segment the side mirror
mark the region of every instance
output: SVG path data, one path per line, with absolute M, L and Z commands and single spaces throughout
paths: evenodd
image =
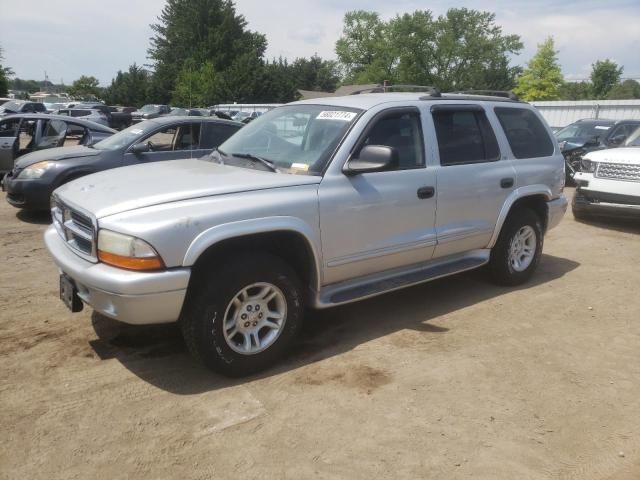
M 150 151 L 150 147 L 148 143 L 141 142 L 132 146 L 130 149 L 130 152 L 136 154 L 136 155 L 148 152 Z
M 627 136 L 623 135 L 616 135 L 608 140 L 607 144 L 609 145 L 607 146 L 617 146 L 623 143 Z
M 585 143 L 586 146 L 595 146 L 599 144 L 600 143 L 599 138 L 599 136 L 593 136 L 586 142 Z
M 399 165 L 399 157 L 396 149 L 391 147 L 378 145 L 368 145 L 361 149 L 358 158 L 353 158 L 348 161 L 343 168 L 343 173 L 348 176 L 366 173 L 378 172 L 393 169 Z

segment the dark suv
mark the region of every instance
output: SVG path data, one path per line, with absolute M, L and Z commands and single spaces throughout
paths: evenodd
M 573 175 L 576 171 L 580 171 L 582 156 L 591 151 L 617 147 L 623 144 L 632 132 L 640 126 L 640 120 L 620 120 L 616 121 L 607 119 L 582 119 L 567 126 L 555 133 L 555 137 L 559 142 L 561 150 L 565 158 L 567 183 L 571 183 Z
M 0 108 L 0 117 L 18 113 L 47 113 L 46 107 L 43 103 L 26 101 L 15 100 L 4 103 Z

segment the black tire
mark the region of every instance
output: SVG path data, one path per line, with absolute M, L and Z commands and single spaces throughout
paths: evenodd
M 529 280 L 537 267 L 541 256 L 543 245 L 543 237 L 542 222 L 540 218 L 533 210 L 526 208 L 521 208 L 510 213 L 501 231 L 497 242 L 491 251 L 489 266 L 489 271 L 493 281 L 498 284 L 511 286 L 523 284 Z M 515 270 L 510 260 L 510 249 L 515 235 L 527 226 L 531 227 L 535 233 L 535 251 L 531 262 L 526 269 L 519 271 Z
M 253 374 L 269 367 L 285 354 L 300 331 L 303 318 L 303 302 L 299 280 L 296 274 L 288 264 L 278 257 L 266 254 L 245 253 L 235 255 L 220 266 L 212 267 L 210 272 L 199 277 L 189 294 L 180 319 L 181 327 L 186 344 L 192 355 L 207 367 L 226 376 L 235 377 Z M 266 282 L 277 287 L 284 296 L 286 303 L 286 311 L 284 323 L 279 335 L 271 345 L 259 353 L 245 354 L 234 351 L 227 342 L 223 330 L 225 312 L 232 299 L 245 287 L 260 282 Z

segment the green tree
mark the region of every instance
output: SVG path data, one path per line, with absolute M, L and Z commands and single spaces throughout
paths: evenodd
M 340 81 L 340 75 L 337 62 L 330 60 L 324 60 L 316 54 L 309 58 L 298 58 L 294 60 L 290 67 L 291 74 L 293 75 L 297 88 L 306 90 L 327 91 L 334 91 L 337 87 Z
M 379 82 L 391 78 L 394 52 L 389 42 L 388 24 L 383 21 L 378 13 L 361 10 L 345 13 L 342 36 L 337 40 L 335 50 L 345 75 L 345 83 L 358 83 Z
M 592 88 L 590 83 L 585 81 L 578 82 L 567 82 L 562 85 L 559 89 L 558 95 L 560 100 L 587 100 L 591 98 L 591 94 Z
M 284 103 L 296 100 L 297 88 L 306 88 L 300 82 L 297 77 L 294 66 L 288 63 L 286 59 L 280 58 L 277 60 L 274 59 L 270 62 L 265 63 L 262 74 L 261 83 L 261 88 L 259 94 L 259 102 L 271 103 L 269 102 Z
M 79 79 L 75 80 L 68 89 L 68 93 L 75 98 L 82 99 L 95 99 L 100 97 L 102 92 L 101 88 L 99 86 L 99 80 L 95 77 L 82 75 Z
M 147 102 L 147 91 L 149 87 L 150 79 L 150 74 L 148 71 L 134 63 L 129 68 L 127 72 L 118 71 L 110 86 L 105 89 L 103 96 L 105 101 L 110 104 L 118 105 L 135 106 L 139 108 Z
M 229 0 L 168 0 L 156 24 L 150 25 L 155 34 L 150 40 L 151 45 L 148 54 L 153 63 L 154 73 L 149 92 L 159 101 L 166 104 L 172 97 L 176 82 L 186 62 L 190 59 L 197 65 L 211 64 L 214 70 L 221 75 L 229 69 L 237 70 L 239 64 L 252 65 L 260 62 L 266 48 L 266 39 L 263 35 L 248 30 L 245 18 L 236 13 L 233 1 Z M 247 85 L 239 85 L 238 90 L 247 91 Z M 251 73 L 242 78 L 248 78 L 252 84 Z
M 609 92 L 606 99 L 640 99 L 640 83 L 631 79 L 629 79 L 615 85 Z
M 198 67 L 193 60 L 189 60 L 185 64 L 176 81 L 175 88 L 172 100 L 173 104 L 185 107 L 200 106 L 207 106 L 221 102 L 219 83 L 219 79 L 212 64 L 208 61 Z
M 2 62 L 4 60 L 2 48 L 0 46 L 0 96 L 4 97 L 8 94 L 9 82 L 9 78 L 14 72 L 8 67 L 4 67 Z
M 538 49 L 536 53 L 528 63 L 522 74 L 517 81 L 517 86 L 513 91 L 526 101 L 541 100 L 555 100 L 559 98 L 560 93 L 560 89 L 564 82 L 563 76 L 557 58 L 557 52 L 554 46 L 554 42 L 552 37 L 548 37 L 543 43 L 538 45 Z
M 385 80 L 395 83 L 433 85 L 443 90 L 462 89 L 511 89 L 520 68 L 510 66 L 509 55 L 518 53 L 523 47 L 518 35 L 504 35 L 500 27 L 495 24 L 495 14 L 464 8 L 452 8 L 436 19 L 429 10 L 420 10 L 402 15 L 385 22 L 376 12 L 359 11 L 349 12 L 345 15 L 342 35 L 336 44 L 336 52 L 346 77 L 343 83 L 379 83 Z
M 41 83 L 37 81 L 33 80 L 27 80 L 18 78 L 14 78 L 9 81 L 9 88 L 13 90 L 17 90 L 32 93 L 34 93 L 41 90 Z
M 592 87 L 592 92 L 595 98 L 600 99 L 606 98 L 606 97 L 615 85 L 619 83 L 623 71 L 623 67 L 608 59 L 602 61 L 599 60 L 592 64 L 592 70 L 590 76 Z

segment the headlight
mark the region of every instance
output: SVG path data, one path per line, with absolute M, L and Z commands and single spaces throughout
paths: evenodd
M 132 270 L 156 270 L 164 268 L 164 263 L 158 254 L 151 245 L 144 241 L 135 237 L 118 233 L 108 230 L 100 229 L 98 235 L 98 256 L 99 260 L 107 264 L 117 267 Z
M 582 170 L 583 172 L 592 173 L 596 170 L 597 163 L 587 159 L 583 158 L 581 162 Z
M 34 179 L 38 179 L 42 177 L 47 169 L 51 168 L 55 166 L 55 162 L 49 161 L 42 161 L 31 165 L 22 170 L 18 176 L 19 179 L 25 180 Z

